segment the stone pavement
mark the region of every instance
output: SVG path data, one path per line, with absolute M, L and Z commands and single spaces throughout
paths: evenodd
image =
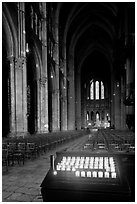
M 74 146 L 75 147 L 84 140 L 85 140 L 85 136 L 80 138 L 76 139 L 65 144 L 59 146 L 35 159 L 31 160 L 31 159 L 26 161 L 24 165 L 22 164 L 19 166 L 17 163 L 15 166 L 9 167 L 9 171 L 7 173 L 5 167 L 3 167 L 2 172 L 2 202 L 43 202 L 41 194 L 41 190 L 40 186 L 42 182 L 50 167 L 50 156 L 51 154 L 56 155 L 56 152 L 65 149 L 69 148 Z

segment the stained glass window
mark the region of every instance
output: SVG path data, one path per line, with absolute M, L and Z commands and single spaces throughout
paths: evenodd
M 89 112 L 87 112 L 87 120 L 89 120 Z
M 96 87 L 95 85 L 96 89 L 95 88 L 96 91 L 96 98 L 98 101 L 99 97 L 99 81 L 96 81 Z
M 101 83 L 101 99 L 104 99 L 104 86 L 102 80 Z
M 90 86 L 90 99 L 93 100 L 94 98 L 94 82 L 92 82 Z

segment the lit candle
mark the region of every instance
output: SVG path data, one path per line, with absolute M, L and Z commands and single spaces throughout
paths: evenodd
M 103 178 L 103 172 L 101 171 L 98 172 L 98 177 L 101 178 Z
M 105 178 L 109 178 L 109 172 L 105 172 Z
M 87 173 L 87 177 L 91 177 L 91 172 L 89 170 Z
M 85 164 L 84 167 L 84 169 L 88 169 L 88 164 Z
M 101 163 L 99 166 L 99 169 L 103 169 L 103 165 Z
M 84 168 L 83 167 L 83 164 L 79 166 L 80 169 Z
M 75 174 L 78 178 L 80 176 L 80 172 L 78 171 L 76 171 Z
M 92 169 L 93 169 L 93 164 L 91 165 L 90 163 L 89 168 Z
M 71 169 L 69 165 L 66 169 L 68 171 L 72 170 Z
M 57 175 L 57 171 L 53 171 L 53 175 Z
M 57 165 L 56 169 L 59 171 L 61 167 L 59 166 L 61 165 Z
M 115 172 L 115 167 L 111 167 L 111 172 Z
M 114 172 L 112 172 L 111 175 L 112 178 L 116 178 L 116 173 Z
M 97 172 L 95 171 L 92 172 L 94 178 L 98 177 L 97 176 Z
M 66 158 L 68 159 L 69 162 L 71 159 L 71 157 Z
M 76 171 L 75 167 L 72 167 L 72 171 Z
M 85 177 L 85 171 L 82 171 L 81 173 L 81 177 Z

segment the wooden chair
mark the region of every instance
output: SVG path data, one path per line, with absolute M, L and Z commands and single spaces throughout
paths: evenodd
M 20 165 L 20 164 L 22 160 L 24 166 L 25 154 L 26 144 L 24 143 L 19 142 L 17 145 L 17 147 L 14 152 L 13 154 L 13 158 L 14 162 L 17 161 L 19 165 Z
M 12 162 L 12 167 L 14 164 L 14 156 L 13 156 L 16 150 L 17 149 L 16 144 L 15 142 L 9 142 L 8 145 L 8 164 L 10 167 L 10 162 Z
M 25 156 L 30 159 L 30 158 L 34 158 L 34 155 L 36 159 L 37 155 L 37 151 L 35 143 L 29 142 L 26 144 L 26 147 Z
M 6 165 L 4 166 L 6 166 L 6 170 L 8 171 L 8 147 L 7 143 L 3 143 L 2 146 L 2 166 Z

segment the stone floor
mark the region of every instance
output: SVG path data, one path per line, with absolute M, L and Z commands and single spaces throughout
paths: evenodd
M 42 202 L 41 190 L 40 186 L 42 182 L 50 167 L 50 156 L 51 154 L 56 155 L 56 152 L 64 149 L 77 146 L 78 143 L 83 141 L 83 136 L 82 138 L 76 139 L 65 144 L 57 147 L 42 155 L 38 158 L 33 160 L 27 160 L 24 165 L 22 163 L 20 166 L 17 164 L 9 168 L 8 172 L 6 172 L 6 168 L 4 166 L 2 169 L 2 201 L 5 202 Z

